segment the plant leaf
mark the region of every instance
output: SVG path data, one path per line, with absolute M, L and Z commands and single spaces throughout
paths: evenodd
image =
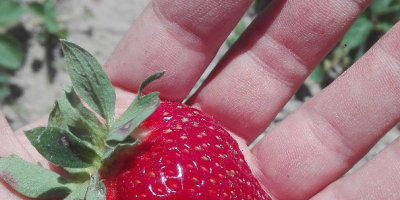
M 242 18 L 235 27 L 229 36 L 226 40 L 228 46 L 232 46 L 239 38 L 241 35 L 245 30 L 248 26 L 248 24 L 244 22 L 243 18 Z
M 57 37 L 60 38 L 64 39 L 68 36 L 69 32 L 70 31 L 66 28 L 61 28 L 63 29 L 59 29 L 57 33 Z
M 86 200 L 105 200 L 106 198 L 106 189 L 104 184 L 99 180 L 99 176 L 97 172 L 91 179 L 89 185 L 87 193 Z
M 86 182 L 80 185 L 67 196 L 64 200 L 85 200 L 85 197 L 87 192 L 89 181 Z
M 378 1 L 373 1 L 370 6 L 373 13 L 376 14 L 380 14 L 381 12 L 385 12 L 386 9 L 388 9 L 390 4 L 391 4 L 392 0 L 376 0 Z
M 322 82 L 324 77 L 325 72 L 321 64 L 318 64 L 317 66 L 312 72 L 309 76 L 314 82 L 318 84 Z
M 342 41 L 346 44 L 349 51 L 354 48 L 358 47 L 362 42 L 366 40 L 371 31 L 373 26 L 371 22 L 368 20 L 366 16 L 362 15 L 355 22 L 352 26 L 344 36 Z
M 24 12 L 24 9 L 22 5 L 16 1 L 10 0 L 1 0 L 0 3 L 0 25 L 13 23 L 21 17 Z
M 6 182 L 13 188 L 20 193 L 26 196 L 34 198 L 46 198 L 57 197 L 62 196 L 69 193 L 75 189 L 76 185 L 67 181 L 66 179 L 57 174 L 42 167 L 28 162 L 23 160 L 18 157 L 15 156 L 11 157 L 4 157 L 0 158 L 0 178 Z
M 4 100 L 6 98 L 11 94 L 11 91 L 9 87 L 7 86 L 0 86 L 0 102 Z
M 95 114 L 83 105 L 80 99 L 73 88 L 64 86 L 65 96 L 61 99 L 56 101 L 54 108 L 49 117 L 48 127 L 58 127 L 66 130 L 70 130 L 73 134 L 84 141 L 88 142 L 90 146 L 102 143 L 101 139 L 106 135 L 106 131 L 104 126 L 97 118 Z
M 54 4 L 53 0 L 45 0 L 43 3 L 43 8 L 44 14 L 55 18 L 57 15 L 57 9 L 55 3 Z
M 392 28 L 393 25 L 389 23 L 385 22 L 381 22 L 377 24 L 377 28 L 381 30 L 386 33 L 388 31 Z
M 95 161 L 100 159 L 96 152 L 89 147 L 83 142 L 78 138 L 68 131 L 55 127 L 39 127 L 31 130 L 25 131 L 25 134 L 34 147 L 36 148 L 41 155 L 54 164 L 59 166 L 71 168 L 85 168 L 90 167 L 95 165 Z
M 353 63 L 355 62 L 365 54 L 366 50 L 366 42 L 364 42 L 360 44 L 359 48 L 357 48 L 356 52 L 353 59 Z
M 126 111 L 121 115 L 119 119 L 112 127 L 109 133 L 106 138 L 106 142 L 110 145 L 112 141 L 116 141 L 120 142 L 125 140 L 134 129 L 147 118 L 153 113 L 160 103 L 160 99 L 158 97 L 159 93 L 155 92 L 148 94 L 142 97 L 141 92 L 149 83 L 161 77 L 165 73 L 164 72 L 159 72 L 150 76 L 140 85 L 138 93 L 136 97 Z
M 10 81 L 10 75 L 9 75 L 6 73 L 0 73 L 0 85 L 9 85 Z
M 61 129 L 68 130 L 69 130 L 68 124 L 64 118 L 63 112 L 61 110 L 58 101 L 55 101 L 54 106 L 51 112 L 50 113 L 48 120 L 48 126 L 51 127 L 57 127 Z
M 46 31 L 49 33 L 53 34 L 57 34 L 58 32 L 58 24 L 55 18 L 45 15 L 44 19 L 44 23 Z
M 1 35 L 0 33 L 0 65 L 6 68 L 13 70 L 18 69 L 22 64 L 22 50 L 19 44 L 12 36 L 8 35 Z
M 47 32 L 51 33 L 52 34 L 57 34 L 58 30 L 58 23 L 56 19 L 57 14 L 57 10 L 55 5 L 53 1 L 51 0 L 45 0 L 43 4 L 44 20 L 44 24 Z
M 95 58 L 85 50 L 77 45 L 65 40 L 61 40 L 67 64 L 67 68 L 76 91 L 85 102 L 96 112 L 101 116 L 106 119 L 107 127 L 111 127 L 114 120 L 115 91 L 107 76 Z
M 109 142 L 114 141 L 122 141 L 126 139 L 135 128 L 152 114 L 159 105 L 160 101 L 158 97 L 158 93 L 151 93 L 138 100 L 137 97 L 128 109 L 123 113 L 119 119 L 112 128 L 109 134 L 107 135 L 106 140 L 107 143 L 110 144 Z
M 28 8 L 30 12 L 36 15 L 41 16 L 43 17 L 44 15 L 44 11 L 43 4 L 42 4 L 38 2 L 32 2 L 28 3 Z

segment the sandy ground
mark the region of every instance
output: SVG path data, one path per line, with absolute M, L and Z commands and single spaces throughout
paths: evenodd
M 123 35 L 147 4 L 149 0 L 117 0 L 113 1 L 99 0 L 60 0 L 58 5 L 60 14 L 68 19 L 67 24 L 68 30 L 70 31 L 68 40 L 78 44 L 89 51 L 98 59 L 101 64 L 104 64 Z M 16 74 L 12 80 L 13 83 L 23 88 L 22 96 L 18 98 L 16 104 L 11 106 L 7 105 L 1 107 L 1 110 L 10 122 L 13 129 L 17 129 L 48 114 L 52 107 L 54 100 L 61 97 L 63 93 L 60 86 L 71 84 L 64 67 L 64 62 L 60 60 L 56 62 L 56 72 L 53 83 L 48 82 L 46 67 L 42 67 L 39 71 L 32 68 L 32 62 L 36 59 L 43 59 L 44 55 L 44 51 L 35 40 L 30 40 L 27 58 L 25 65 Z M 398 129 L 394 128 L 371 150 L 369 154 L 360 161 L 353 170 L 359 167 L 399 135 Z M 299 106 L 303 103 L 293 98 L 277 117 L 277 118 L 271 125 L 269 129 L 273 127 Z M 209 66 L 214 66 L 216 62 L 228 48 L 225 44 L 216 57 L 215 61 Z M 85 7 L 93 13 L 93 17 L 85 15 Z M 314 92 L 318 92 L 318 86 Z

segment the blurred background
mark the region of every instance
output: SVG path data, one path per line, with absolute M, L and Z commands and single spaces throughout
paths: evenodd
M 123 35 L 146 6 L 150 0 L 117 0 L 113 1 L 97 0 L 0 0 L 0 110 L 6 118 L 14 130 L 19 128 L 48 114 L 51 110 L 55 99 L 61 98 L 63 92 L 60 85 L 72 85 L 65 69 L 65 64 L 59 43 L 59 38 L 65 38 L 78 44 L 93 54 L 103 65 Z M 291 99 L 264 133 L 265 134 L 303 103 L 327 86 L 332 82 L 358 59 L 383 35 L 400 19 L 400 0 L 375 0 L 357 20 L 343 38 L 319 64 Z M 197 88 L 226 51 L 238 38 L 255 17 L 269 4 L 271 0 L 255 0 L 251 7 L 228 37 L 215 58 L 196 86 Z M 364 163 L 400 134 L 399 125 L 389 132 L 353 169 L 357 168 Z

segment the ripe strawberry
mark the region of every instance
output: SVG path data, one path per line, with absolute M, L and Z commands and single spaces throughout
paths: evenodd
M 169 102 L 160 103 L 157 91 L 143 96 L 141 92 L 146 85 L 162 76 L 164 72 L 159 72 L 148 77 L 139 87 L 138 94 L 131 104 L 118 120 L 114 121 L 115 92 L 113 87 L 98 62 L 87 51 L 72 43 L 62 40 L 68 70 L 74 87 L 64 87 L 65 95 L 62 99 L 57 100 L 49 118 L 47 127 L 38 127 L 25 132 L 26 136 L 39 153 L 51 163 L 64 169 L 67 174 L 57 174 L 42 167 L 25 161 L 15 156 L 0 157 L 0 177 L 21 194 L 33 198 L 63 198 L 67 200 L 84 199 L 93 200 L 169 199 L 180 200 L 187 199 L 198 200 L 241 199 L 255 200 L 271 199 L 263 190 L 245 162 L 237 143 L 216 121 L 197 110 L 181 103 Z M 137 133 L 148 133 L 143 137 L 137 137 Z M 98 119 L 99 116 L 105 120 Z
M 150 133 L 135 150 L 135 154 L 130 160 L 126 161 L 124 168 L 118 173 L 115 185 L 106 181 L 108 192 L 115 190 L 116 199 L 163 199 L 167 200 L 200 199 L 216 200 L 225 199 L 269 199 L 251 172 L 245 161 L 236 141 L 219 125 L 215 121 L 198 110 L 183 104 L 172 102 L 165 102 L 160 104 L 154 113 L 139 126 L 143 129 L 149 129 Z M 108 200 L 114 199 L 109 196 Z

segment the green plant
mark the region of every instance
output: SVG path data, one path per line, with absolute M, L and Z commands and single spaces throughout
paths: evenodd
M 242 18 L 235 27 L 228 38 L 227 37 L 226 43 L 227 41 L 228 46 L 232 46 L 237 40 L 243 32 L 244 32 L 248 25 L 243 18 Z
M 42 3 L 36 2 L 29 3 L 28 6 L 28 10 L 35 15 L 41 19 L 44 28 L 42 33 L 44 37 L 48 37 L 49 35 L 58 36 L 56 37 L 61 38 L 65 39 L 68 33 L 68 29 L 65 28 L 65 26 L 64 22 L 58 19 L 58 14 L 56 6 L 53 0 L 46 0 Z
M 342 40 L 325 58 L 315 69 L 311 74 L 310 77 L 315 83 L 322 83 L 327 75 L 334 76 L 331 78 L 335 78 L 354 63 L 358 59 L 382 36 L 398 21 L 400 20 L 400 0 L 375 0 L 356 21 L 344 36 Z
M 6 32 L 7 28 L 12 27 L 24 13 L 24 9 L 22 5 L 12 0 L 2 0 L 0 3 L 0 102 L 4 99 L 9 96 L 11 92 L 9 87 L 10 81 L 9 75 L 9 71 L 18 69 L 22 63 L 22 50 L 17 40 L 10 34 Z
M 26 23 L 42 27 L 40 33 L 38 33 L 38 38 L 44 41 L 43 43 L 46 48 L 56 46 L 48 44 L 60 38 L 65 38 L 68 32 L 63 23 L 56 17 L 58 16 L 56 7 L 54 1 L 50 0 L 46 0 L 42 3 L 34 2 L 27 4 L 23 4 L 16 0 L 1 0 L 0 3 L 0 103 L 4 101 L 11 94 L 10 83 L 10 77 L 14 70 L 18 70 L 23 65 L 24 51 L 21 42 L 18 37 L 15 36 L 12 30 L 16 28 L 23 28 Z M 32 14 L 37 17 L 23 21 L 22 17 L 27 14 Z M 52 57 L 46 53 L 46 61 L 48 57 Z M 52 49 L 46 50 L 46 52 L 50 52 Z

